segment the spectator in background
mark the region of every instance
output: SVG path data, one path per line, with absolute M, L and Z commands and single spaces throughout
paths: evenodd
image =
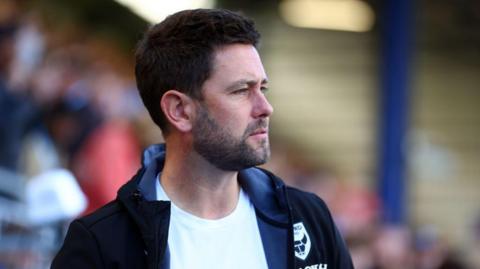
M 413 268 L 415 267 L 414 246 L 413 239 L 411 233 L 407 227 L 399 226 L 387 226 L 383 227 L 379 227 L 374 243 L 373 248 L 375 260 L 375 269 L 394 269 Z
M 2 1 L 0 5 L 2 12 L 0 12 L 0 112 L 2 116 L 0 118 L 0 169 L 4 169 L 17 174 L 22 173 L 21 160 L 22 148 L 29 134 L 39 129 L 41 120 L 37 106 L 30 100 L 23 90 L 16 87 L 11 83 L 12 71 L 12 66 L 16 59 L 16 39 L 18 30 L 22 27 L 18 17 L 17 3 L 13 1 Z
M 472 227 L 472 245 L 470 248 L 469 259 L 471 265 L 475 268 L 480 268 L 480 213 L 479 211 L 474 219 L 474 221 Z
M 31 108 L 22 97 L 15 94 L 8 84 L 8 77 L 11 60 L 11 56 L 13 51 L 13 40 L 15 25 L 3 24 L 0 27 L 0 112 L 2 116 L 0 119 L 0 126 L 2 126 L 0 133 L 0 166 L 4 168 L 13 171 L 17 170 L 22 137 L 32 116 Z
M 112 69 L 108 64 L 101 64 L 93 59 L 90 48 L 74 44 L 57 50 L 48 56 L 42 66 L 38 71 L 34 80 L 36 100 L 46 107 L 50 107 L 47 111 L 45 119 L 51 135 L 61 154 L 66 166 L 72 170 L 88 199 L 88 207 L 84 213 L 89 213 L 109 201 L 115 198 L 116 190 L 130 177 L 136 172 L 139 161 L 140 147 L 131 123 L 132 117 L 129 113 L 129 107 L 125 106 L 127 97 L 128 83 L 123 81 Z
M 101 122 L 88 134 L 77 153 L 72 156 L 72 168 L 89 200 L 89 204 L 85 214 L 89 213 L 115 198 L 117 190 L 125 183 L 128 178 L 135 174 L 140 162 L 140 148 L 138 140 L 129 119 L 133 116 L 129 114 L 129 108 L 126 104 L 129 89 L 127 83 L 106 67 L 101 65 L 95 69 L 95 74 L 90 78 L 93 95 L 92 104 L 100 112 Z

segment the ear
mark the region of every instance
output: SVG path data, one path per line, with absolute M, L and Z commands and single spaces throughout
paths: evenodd
M 191 130 L 193 124 L 192 120 L 193 106 L 193 100 L 187 95 L 176 90 L 170 90 L 163 94 L 160 102 L 161 108 L 165 116 L 168 121 L 173 127 L 181 132 L 187 132 Z

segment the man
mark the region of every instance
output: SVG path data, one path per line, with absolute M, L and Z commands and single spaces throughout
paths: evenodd
M 280 179 L 269 172 L 255 167 L 266 162 L 269 157 L 268 122 L 273 110 L 265 95 L 268 81 L 256 48 L 259 36 L 251 20 L 230 11 L 198 9 L 178 12 L 150 29 L 139 44 L 136 54 L 136 72 L 137 84 L 144 103 L 155 123 L 162 129 L 166 144 L 151 146 L 144 154 L 142 167 L 134 178 L 119 190 L 117 199 L 91 215 L 75 221 L 70 226 L 64 245 L 52 264 L 52 268 L 298 268 L 353 268 L 350 257 L 325 205 L 317 196 L 284 186 Z

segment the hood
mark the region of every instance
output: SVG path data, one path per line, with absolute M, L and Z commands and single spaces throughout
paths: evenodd
M 253 167 L 239 171 L 238 176 L 238 180 L 241 187 L 248 195 L 254 205 L 257 212 L 262 216 L 279 223 L 288 224 L 288 211 L 284 183 L 277 177 L 268 171 L 257 167 Z M 119 190 L 117 198 L 125 203 L 131 203 L 131 201 L 140 199 L 148 201 L 156 201 L 156 189 L 155 187 L 157 174 L 163 170 L 166 148 L 166 144 L 156 144 L 150 146 L 144 151 L 142 159 L 142 166 L 134 177 Z

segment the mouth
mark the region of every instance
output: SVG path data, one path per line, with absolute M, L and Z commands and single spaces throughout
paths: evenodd
M 250 124 L 249 125 L 245 133 L 248 137 L 252 137 L 256 139 L 262 139 L 260 140 L 268 139 L 268 135 L 269 129 L 268 121 L 267 119 L 263 119 Z
M 250 136 L 264 135 L 268 135 L 268 129 L 266 128 L 262 128 L 258 129 L 251 133 Z

